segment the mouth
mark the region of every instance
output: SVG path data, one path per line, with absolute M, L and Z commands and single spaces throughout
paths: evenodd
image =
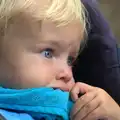
M 54 90 L 59 89 L 63 91 L 69 92 L 71 90 L 69 88 L 65 87 L 61 86 L 63 87 L 53 87 Z
M 60 80 L 56 81 L 55 81 L 48 85 L 48 87 L 51 87 L 56 90 L 57 89 L 59 89 L 63 91 L 70 92 L 70 91 L 74 85 L 75 83 L 72 81 L 68 81 L 70 82 L 66 83 Z

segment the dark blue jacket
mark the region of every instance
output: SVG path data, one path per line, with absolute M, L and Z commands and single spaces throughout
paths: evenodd
M 73 69 L 75 77 L 76 80 L 84 82 L 89 84 L 92 85 L 103 88 L 105 90 L 120 104 L 120 65 L 118 57 L 118 53 L 117 49 L 116 40 L 107 22 L 104 18 L 97 6 L 96 2 L 92 0 L 82 0 L 88 12 L 88 18 L 90 25 L 90 30 L 88 27 L 88 38 L 87 45 L 79 57 L 76 65 L 74 69 Z

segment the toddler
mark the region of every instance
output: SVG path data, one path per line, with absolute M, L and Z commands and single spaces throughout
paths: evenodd
M 69 92 L 74 85 L 73 77 L 72 72 L 72 65 L 78 54 L 81 42 L 82 42 L 85 30 L 85 21 L 84 8 L 80 0 L 1 0 L 0 5 L 0 69 L 0 86 L 1 84 L 0 93 L 0 112 L 2 119 L 13 120 L 39 120 L 43 119 L 50 120 L 69 120 L 69 112 L 72 106 L 72 103 L 69 98 Z

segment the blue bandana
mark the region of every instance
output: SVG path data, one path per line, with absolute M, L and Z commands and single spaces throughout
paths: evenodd
M 4 117 L 8 116 L 10 117 L 11 112 L 5 111 L 1 109 L 16 111 L 14 112 L 12 112 L 12 117 L 14 113 L 20 114 L 18 113 L 26 113 L 31 116 L 31 118 L 30 120 L 34 120 L 32 118 L 41 120 L 39 119 L 43 118 L 46 120 L 69 120 L 69 115 L 71 108 L 73 104 L 69 99 L 69 93 L 67 92 L 62 91 L 58 89 L 54 90 L 53 88 L 48 88 L 44 87 L 40 88 L 26 89 L 19 90 L 13 89 L 8 89 L 0 87 L 0 108 L 1 108 L 0 112 Z M 21 119 L 18 120 L 28 120 L 28 118 L 21 116 Z M 9 120 L 15 120 L 12 118 L 10 119 L 6 119 Z M 26 114 L 21 114 L 18 116 L 20 117 L 20 115 L 24 115 Z

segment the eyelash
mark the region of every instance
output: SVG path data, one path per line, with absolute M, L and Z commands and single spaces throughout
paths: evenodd
M 67 62 L 69 66 L 73 66 L 74 64 L 75 58 L 71 56 L 68 56 L 68 58 Z M 69 64 L 69 62 L 70 62 L 70 63 Z
M 48 48 L 44 49 L 41 53 L 42 55 L 48 59 L 52 59 L 53 56 L 54 58 L 54 50 L 50 48 Z M 75 59 L 76 58 L 72 56 L 68 56 L 67 63 L 69 66 L 73 66 Z
M 41 53 L 42 55 L 43 53 L 43 56 L 49 59 L 53 57 L 53 49 L 49 48 L 44 49 Z M 47 55 L 47 53 L 48 53 L 48 54 Z

